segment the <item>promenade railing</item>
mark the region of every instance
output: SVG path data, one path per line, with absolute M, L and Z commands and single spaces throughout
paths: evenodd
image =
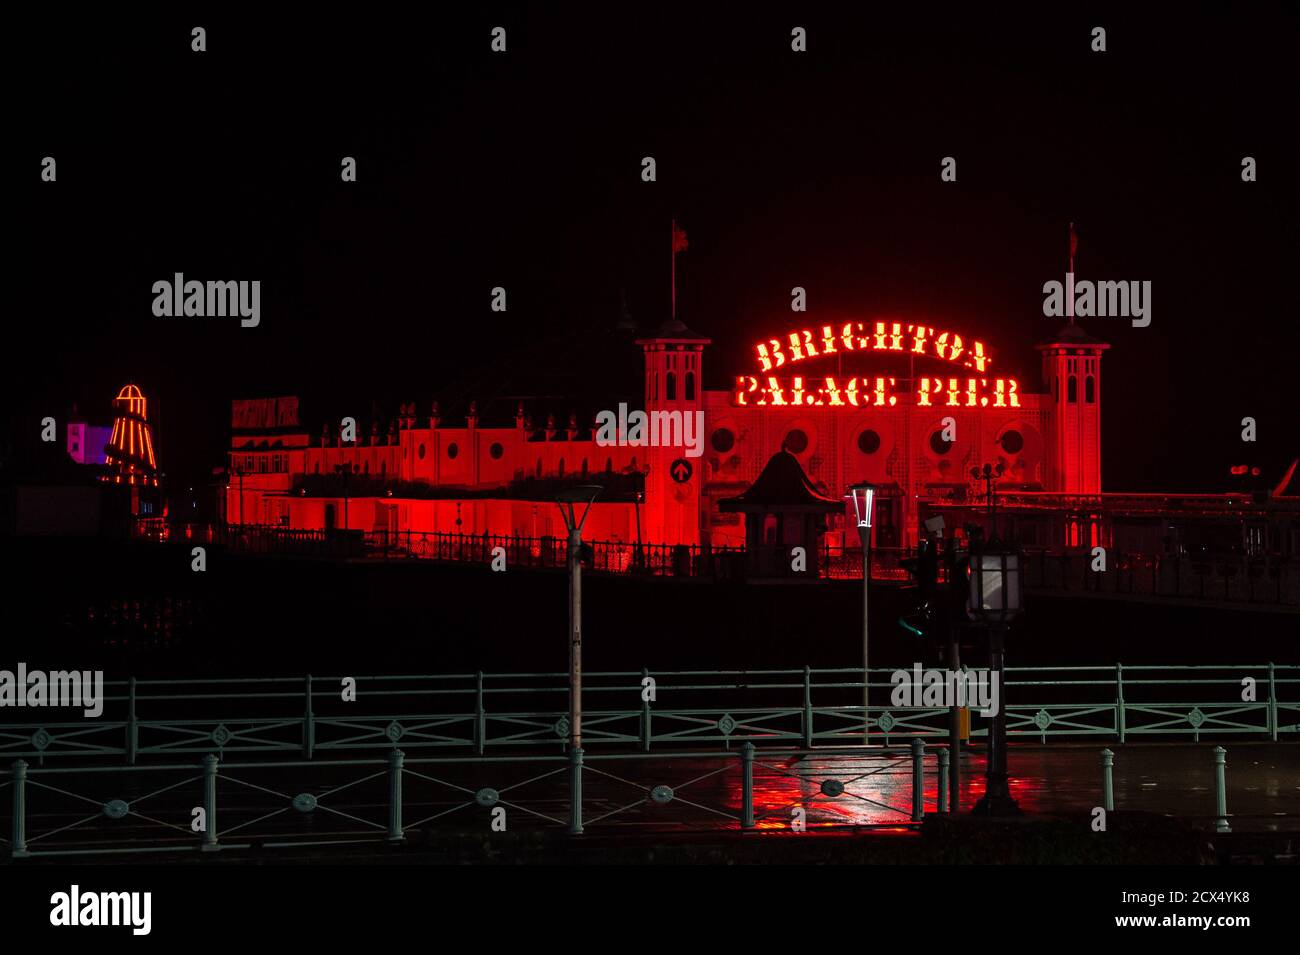
M 355 755 L 398 747 L 413 753 L 563 751 L 568 730 L 568 686 L 562 673 L 464 674 L 106 681 L 102 714 L 88 719 L 79 711 L 6 709 L 0 729 L 0 764 L 14 759 L 141 763 L 215 751 L 219 756 L 300 757 Z M 806 668 L 792 670 L 589 672 L 584 675 L 584 747 L 649 752 L 665 748 L 697 747 L 729 750 L 749 741 L 761 746 L 835 747 L 860 743 L 865 729 L 881 744 L 948 735 L 949 711 L 945 706 L 895 705 L 893 669 L 871 669 L 871 707 L 864 713 L 861 668 Z M 1140 737 L 1197 740 L 1241 736 L 1272 741 L 1300 737 L 1300 666 L 1271 664 L 1218 666 L 1114 665 L 1009 668 L 1001 691 L 1011 739 L 1041 741 L 1088 737 L 1121 742 Z M 971 715 L 971 736 L 986 735 L 986 719 Z

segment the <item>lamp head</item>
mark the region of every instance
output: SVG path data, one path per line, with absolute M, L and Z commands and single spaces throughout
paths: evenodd
M 876 489 L 873 484 L 862 482 L 850 486 L 848 490 L 854 509 L 856 524 L 858 528 L 871 529 L 874 513 L 874 500 Z
M 603 486 L 591 485 L 578 485 L 561 490 L 556 495 L 556 500 L 561 503 L 591 503 L 603 490 Z

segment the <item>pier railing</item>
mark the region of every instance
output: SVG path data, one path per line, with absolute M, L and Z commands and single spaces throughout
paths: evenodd
M 568 690 L 565 673 L 436 675 L 106 681 L 101 716 L 84 719 L 80 711 L 7 709 L 0 730 L 0 764 L 16 759 L 141 764 L 212 752 L 222 757 L 301 758 L 356 756 L 399 747 L 413 754 L 563 752 L 568 732 Z M 583 745 L 589 750 L 648 752 L 680 747 L 729 751 L 748 742 L 760 746 L 837 747 L 870 741 L 888 746 L 914 739 L 947 737 L 950 712 L 945 706 L 894 706 L 892 670 L 872 668 L 870 681 L 871 707 L 864 712 L 861 668 L 804 668 L 799 670 L 587 672 L 584 676 Z M 1010 668 L 1001 692 L 1011 739 L 1041 741 L 1090 737 L 1121 742 L 1141 737 L 1199 740 L 1242 736 L 1267 740 L 1300 738 L 1300 666 L 1269 664 L 1249 666 L 1140 666 L 1122 665 Z M 986 720 L 972 712 L 971 736 L 987 734 Z
M 1024 583 L 1027 590 L 1048 593 L 1201 601 L 1271 607 L 1300 607 L 1300 562 L 1276 556 L 1221 555 L 1217 556 L 1155 555 L 1113 549 L 1107 554 L 1105 571 L 1095 570 L 1091 552 L 1028 548 L 1024 555 Z M 214 544 L 242 553 L 391 561 L 416 560 L 487 566 L 500 559 L 510 568 L 565 568 L 567 542 L 561 537 L 401 531 L 305 530 L 270 525 L 200 524 L 170 526 L 154 518 L 139 523 L 135 531 L 140 538 Z M 749 577 L 745 548 L 639 543 L 632 541 L 591 541 L 584 544 L 584 565 L 589 572 L 725 580 Z M 825 539 L 810 565 L 821 579 L 861 579 L 863 557 L 857 544 L 844 546 Z M 904 582 L 910 578 L 900 562 L 912 553 L 902 547 L 876 547 L 871 552 L 872 580 Z M 780 574 L 794 579 L 808 575 L 793 569 L 782 548 L 781 559 L 764 561 L 765 575 Z

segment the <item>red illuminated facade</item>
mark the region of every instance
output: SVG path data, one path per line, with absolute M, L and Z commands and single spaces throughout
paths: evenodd
M 299 420 L 297 397 L 234 401 L 226 517 L 229 522 L 313 529 L 513 535 L 530 539 L 564 534 L 553 492 L 566 482 L 602 484 L 607 490 L 593 507 L 584 536 L 591 540 L 743 547 L 746 537 L 741 515 L 720 510 L 718 501 L 743 495 L 775 453 L 785 449 L 795 456 L 819 494 L 841 500 L 849 484 L 864 480 L 877 484 L 876 545 L 901 546 L 915 539 L 918 518 L 932 504 L 977 500 L 984 490 L 969 472 L 986 463 L 1002 463 L 1001 491 L 1070 499 L 1075 507 L 1102 494 L 1100 439 L 1101 361 L 1107 346 L 1072 322 L 1042 345 L 1042 390 L 1032 390 L 1001 370 L 996 353 L 982 342 L 949 329 L 885 321 L 809 326 L 757 344 L 728 389 L 704 389 L 704 364 L 711 341 L 674 319 L 636 341 L 644 356 L 644 411 L 703 415 L 702 454 L 693 458 L 682 447 L 601 444 L 591 421 L 533 419 L 533 402 L 519 402 L 508 420 L 483 420 L 474 402 L 445 418 L 435 401 L 420 410 L 408 403 L 391 421 L 356 420 L 354 440 L 346 440 L 342 417 L 310 428 Z M 1097 532 L 1073 530 L 1074 539 L 1042 544 L 1086 546 Z M 832 543 L 844 534 L 841 516 L 829 521 Z

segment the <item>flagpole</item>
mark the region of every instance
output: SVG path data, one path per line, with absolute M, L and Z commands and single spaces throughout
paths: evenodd
M 672 261 L 671 268 L 671 318 L 675 320 L 675 268 L 676 246 L 676 226 L 674 217 L 671 221 L 670 253 Z
M 1066 304 L 1070 326 L 1074 324 L 1074 280 L 1075 236 L 1074 225 L 1071 221 L 1069 225 L 1068 248 L 1068 267 L 1067 280 L 1068 288 L 1066 294 L 1067 299 Z

